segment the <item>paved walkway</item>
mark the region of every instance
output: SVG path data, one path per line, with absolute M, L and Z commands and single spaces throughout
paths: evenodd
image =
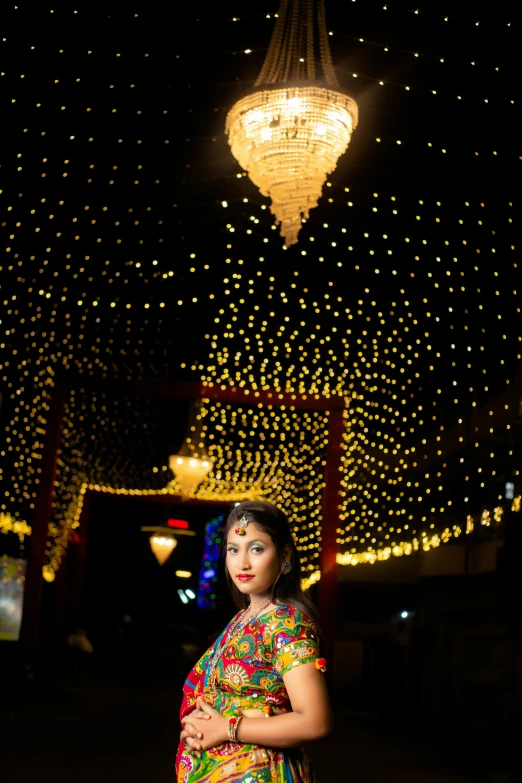
M 42 677 L 35 688 L 21 698 L 12 690 L 7 702 L 2 699 L 0 766 L 3 779 L 43 783 L 174 783 L 173 768 L 178 735 L 179 682 L 173 682 L 170 674 L 154 673 L 153 662 L 142 662 L 140 677 L 128 672 L 111 673 L 95 670 Z M 516 783 L 513 777 L 496 775 L 477 759 L 478 748 L 460 752 L 454 745 L 431 731 L 409 722 L 345 714 L 338 710 L 336 731 L 331 738 L 310 748 L 319 783 L 347 782 L 352 783 L 507 783 Z

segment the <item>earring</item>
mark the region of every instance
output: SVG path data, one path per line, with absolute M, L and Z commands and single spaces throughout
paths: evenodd
M 287 575 L 291 572 L 292 568 L 292 564 L 290 560 L 285 560 L 282 565 L 281 570 L 283 574 Z

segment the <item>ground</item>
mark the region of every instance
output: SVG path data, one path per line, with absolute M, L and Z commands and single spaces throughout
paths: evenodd
M 153 660 L 140 660 L 131 668 L 91 666 L 40 671 L 34 683 L 22 691 L 12 683 L 3 702 L 1 739 L 5 746 L 1 754 L 3 779 L 46 783 L 173 783 L 175 755 L 179 732 L 178 713 L 180 683 L 171 673 L 158 671 Z M 515 783 L 516 778 L 501 771 L 497 772 L 485 746 L 475 742 L 462 742 L 455 736 L 446 736 L 443 727 L 428 727 L 417 720 L 367 715 L 351 712 L 348 705 L 336 704 L 336 730 L 331 737 L 309 749 L 320 783 L 329 783 L 340 780 L 354 783 Z

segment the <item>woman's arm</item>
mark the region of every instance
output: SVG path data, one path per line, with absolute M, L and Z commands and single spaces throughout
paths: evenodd
M 240 722 L 237 732 L 237 739 L 244 743 L 264 745 L 271 747 L 288 747 L 297 746 L 304 742 L 321 738 L 327 736 L 333 728 L 333 719 L 324 676 L 318 672 L 313 663 L 306 663 L 291 669 L 283 678 L 292 708 L 292 712 L 268 718 L 245 719 Z
M 244 718 L 240 723 L 237 730 L 237 740 L 243 743 L 285 748 L 299 745 L 304 742 L 321 738 L 329 734 L 333 726 L 333 719 L 324 678 L 317 670 L 312 662 L 294 667 L 283 677 L 292 708 L 292 712 L 268 718 Z M 228 720 L 199 698 L 198 708 L 212 717 L 208 722 L 191 715 L 191 722 L 197 732 L 204 736 L 197 740 L 203 751 L 227 741 L 228 737 Z

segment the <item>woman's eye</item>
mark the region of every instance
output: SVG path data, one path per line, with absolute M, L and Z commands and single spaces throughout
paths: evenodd
M 234 554 L 237 550 L 234 548 L 229 548 L 228 551 L 228 553 Z
M 257 553 L 261 553 L 265 550 L 263 548 L 259 547 L 253 547 L 252 551 Z

